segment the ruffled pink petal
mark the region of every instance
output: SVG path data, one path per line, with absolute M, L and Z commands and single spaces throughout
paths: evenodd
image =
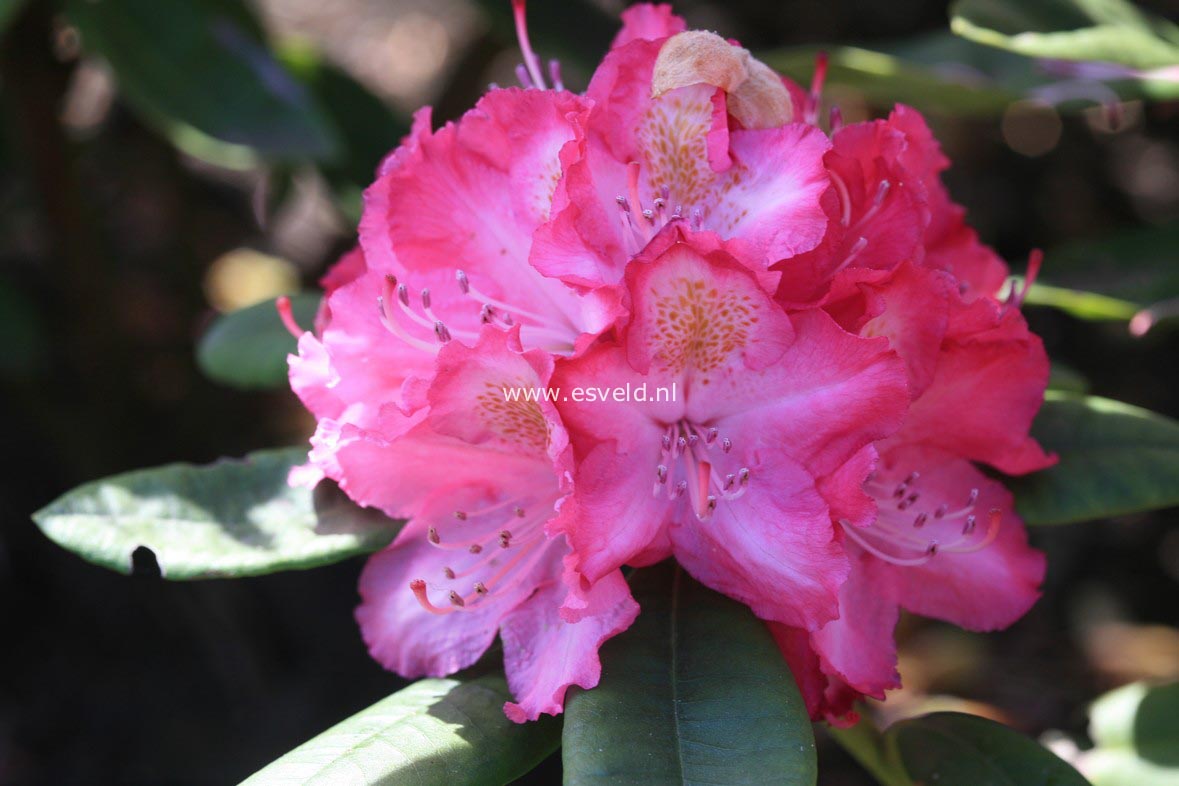
M 817 488 L 829 505 L 832 522 L 845 522 L 852 526 L 862 527 L 871 524 L 877 513 L 876 501 L 863 489 L 864 481 L 875 468 L 878 456 L 874 446 L 868 445 L 861 449 L 836 471 L 818 479 Z
M 897 604 L 887 587 L 889 576 L 876 571 L 879 562 L 869 555 L 861 553 L 852 557 L 851 573 L 839 591 L 839 617 L 811 634 L 811 639 L 826 673 L 836 675 L 847 685 L 860 694 L 883 700 L 885 690 L 900 687 L 895 640 L 893 636 L 899 613 Z
M 712 414 L 722 432 L 730 435 L 735 445 L 750 444 L 762 449 L 782 452 L 808 467 L 817 477 L 833 473 L 865 446 L 894 432 L 902 422 L 909 397 L 903 364 L 882 338 L 862 339 L 846 332 L 821 310 L 807 310 L 791 316 L 796 338 L 780 361 L 753 377 L 722 379 L 709 386 L 708 395 L 717 408 Z
M 683 19 L 673 13 L 671 5 L 665 4 L 638 3 L 627 8 L 621 15 L 623 26 L 616 35 L 611 45 L 612 50 L 636 40 L 658 41 L 685 30 L 687 25 Z
M 542 714 L 556 715 L 562 712 L 566 690 L 573 684 L 588 689 L 596 686 L 600 677 L 601 667 L 598 652 L 604 641 L 628 629 L 640 612 L 620 571 L 615 571 L 596 583 L 585 597 L 586 606 L 580 622 L 572 623 L 563 620 L 558 612 L 565 591 L 559 581 L 546 585 L 504 618 L 500 627 L 508 683 L 517 701 L 504 704 L 504 710 L 508 718 L 518 723 L 537 719 Z
M 788 316 L 763 291 L 750 271 L 724 250 L 702 255 L 692 234 L 680 229 L 676 240 L 649 263 L 639 259 L 628 267 L 627 285 L 632 295 L 633 318 L 625 334 L 628 361 L 635 370 L 669 381 L 678 379 L 683 389 L 707 387 L 721 377 L 730 379 L 746 370 L 760 370 L 780 359 L 793 336 Z
M 331 315 L 320 340 L 327 355 L 330 371 L 325 380 L 328 390 L 348 412 L 347 417 L 336 416 L 362 428 L 371 427 L 378 417 L 382 406 L 392 403 L 407 411 L 413 409 L 411 400 L 401 393 L 410 380 L 432 378 L 435 352 L 408 343 L 391 334 L 381 322 L 378 307 L 384 284 L 384 276 L 372 269 L 337 289 L 325 298 Z
M 819 129 L 804 123 L 793 123 L 777 128 L 734 131 L 731 135 L 732 167 L 717 177 L 708 193 L 701 195 L 704 227 L 726 238 L 739 237 L 755 250 L 764 266 L 815 248 L 823 237 L 828 221 L 820 200 L 830 186 L 822 158 L 830 147 L 829 139 Z
M 850 270 L 839 274 L 834 282 L 831 296 L 823 307 L 846 329 L 864 337 L 884 336 L 906 364 L 911 395 L 916 398 L 931 384 L 949 322 L 951 298 L 956 298 L 957 282 L 947 274 L 906 262 L 882 277 L 876 271 Z
M 473 664 L 493 641 L 501 620 L 512 608 L 505 604 L 491 604 L 443 616 L 431 613 L 420 605 L 410 588 L 410 583 L 418 578 L 441 576 L 450 556 L 428 544 L 424 527 L 406 527 L 390 547 L 370 557 L 361 575 L 359 588 L 362 601 L 355 614 L 371 656 L 385 667 L 409 679 L 425 676 L 445 676 Z
M 460 268 L 478 292 L 511 308 L 517 321 L 525 324 L 524 338 L 529 345 L 571 344 L 582 332 L 602 330 L 606 325 L 589 323 L 574 292 L 560 282 L 541 275 L 528 264 L 533 232 L 549 219 L 555 191 L 561 176 L 560 156 L 565 145 L 576 145 L 588 103 L 567 92 L 514 89 L 492 90 L 457 123 L 448 124 L 436 132 L 415 137 L 415 146 L 383 168 L 381 176 L 366 192 L 366 205 L 360 228 L 361 242 L 373 266 L 400 276 L 399 271 L 422 274 L 434 271 L 451 280 L 448 288 L 432 290 L 432 294 L 459 293 L 455 277 Z M 470 299 L 469 318 L 478 319 L 481 300 Z
M 920 113 L 910 107 L 898 105 L 888 118 L 887 124 L 905 135 L 906 145 L 900 161 L 911 177 L 920 179 L 926 189 L 929 218 L 924 237 L 924 265 L 951 273 L 963 286 L 964 293 L 971 299 L 979 295 L 996 295 L 1008 276 L 1008 267 L 990 248 L 980 243 L 976 232 L 965 223 L 965 209 L 951 201 L 940 176 L 950 164 Z
M 454 505 L 463 505 L 478 498 L 475 489 L 440 489 L 419 519 L 407 524 L 392 545 L 370 558 L 360 578 L 361 603 L 355 612 L 366 643 L 374 659 L 405 677 L 444 676 L 470 665 L 489 647 L 502 620 L 543 585 L 559 579 L 562 543 L 554 540 L 539 545 L 533 559 L 521 563 L 516 571 L 496 582 L 496 568 L 511 558 L 508 550 L 471 554 L 465 549 L 446 549 L 432 543 L 428 524 L 440 524 Z M 472 588 L 477 580 L 489 587 L 484 597 Z M 451 598 L 456 595 L 465 599 L 460 607 Z M 430 608 L 416 594 L 422 592 Z M 489 555 L 497 561 L 488 564 Z
M 852 708 L 862 697 L 836 675 L 825 672 L 809 633 L 801 629 L 769 622 L 770 630 L 779 648 L 791 669 L 812 720 L 818 721 L 823 720 L 838 728 L 847 728 L 859 722 L 859 714 Z
M 563 505 L 558 522 L 575 554 L 575 569 L 592 584 L 625 564 L 650 564 L 670 554 L 670 545 L 666 534 L 667 502 L 652 493 L 663 431 L 655 419 L 633 402 L 618 402 L 608 393 L 618 387 L 646 385 L 652 392 L 656 382 L 636 373 L 628 364 L 622 348 L 603 344 L 574 361 L 559 364 L 553 376 L 553 386 L 563 391 L 559 407 L 571 439 L 577 462 L 573 496 Z M 571 393 L 575 388 L 595 397 L 593 401 L 577 401 Z
M 936 540 L 941 550 L 922 564 L 908 567 L 877 560 L 874 571 L 880 586 L 889 588 L 896 601 L 912 612 L 952 622 L 972 630 L 992 630 L 1008 626 L 1028 611 L 1039 595 L 1038 588 L 1044 576 L 1045 562 L 1043 555 L 1028 546 L 1023 524 L 1014 512 L 1011 494 L 999 483 L 986 477 L 967 461 L 942 452 L 904 446 L 882 454 L 878 480 L 884 488 L 917 470 L 921 475 L 912 488 L 920 494 L 919 502 L 905 511 L 905 525 L 920 511 L 934 511 L 943 504 L 948 513 L 939 519 L 931 514 L 919 530 L 908 527 L 909 536 L 920 538 L 921 544 Z M 963 535 L 967 514 L 953 515 L 963 508 L 973 488 L 979 491 L 970 514 L 976 516 L 974 530 L 968 537 Z M 991 509 L 1000 511 L 999 526 L 992 541 L 980 548 L 986 541 Z M 904 556 L 914 556 L 912 548 Z
M 847 575 L 848 564 L 841 545 L 836 542 L 829 511 L 807 470 L 782 455 L 766 452 L 749 467 L 753 477 L 745 494 L 734 501 L 722 501 L 710 517 L 702 521 L 684 508 L 669 529 L 675 553 L 680 564 L 700 582 L 746 604 L 761 618 L 813 630 L 837 616 L 837 591 Z
M 982 297 L 969 303 L 958 302 L 952 308 L 947 335 L 941 348 L 930 387 L 914 402 L 896 442 L 922 444 L 991 465 L 1008 474 L 1020 474 L 1041 469 L 1056 462 L 1027 433 L 1042 403 L 1050 365 L 1040 339 L 1030 332 L 1019 310 L 1005 307 Z
M 533 456 L 555 456 L 566 448 L 568 440 L 553 404 L 545 398 L 553 365 L 552 355 L 538 350 L 521 352 L 518 327 L 507 332 L 491 326 L 484 326 L 473 348 L 452 341 L 439 352 L 435 377 L 428 393 L 431 426 L 441 434 L 450 435 L 468 443 L 491 446 L 504 451 L 520 451 Z

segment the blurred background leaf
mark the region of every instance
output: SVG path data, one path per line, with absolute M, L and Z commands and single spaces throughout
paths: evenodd
M 2 34 L 8 24 L 16 15 L 25 0 L 0 0 L 0 34 Z
M 1179 64 L 1179 27 L 1170 21 L 1143 11 L 1127 0 L 957 0 L 951 7 L 951 27 L 955 33 L 988 45 L 1004 48 L 1032 57 L 1121 63 L 1134 68 L 1146 69 Z
M 1084 771 L 1095 786 L 1172 786 L 1179 782 L 1179 698 L 1179 683 L 1156 685 L 1139 682 L 1124 686 L 1102 696 L 1091 705 L 1089 732 L 1095 746 L 1093 750 L 1085 752 L 1081 760 Z
M 241 389 L 284 388 L 288 386 L 287 356 L 296 351 L 296 341 L 283 324 L 273 301 L 265 301 L 217 317 L 197 345 L 197 362 L 204 373 L 220 383 Z M 291 297 L 292 312 L 297 324 L 306 329 L 311 329 L 322 296 L 318 293 L 303 293 Z
M 1143 409 L 1107 399 L 1050 392 L 1032 427 L 1032 433 L 1047 451 L 1059 453 L 1059 464 L 1027 476 L 1008 480 L 1016 498 L 1016 508 L 1028 524 L 1056 524 L 1089 520 L 1179 505 L 1179 423 Z
M 185 152 L 226 165 L 248 164 L 251 152 L 265 159 L 309 158 L 328 161 L 339 154 L 341 142 L 331 121 L 306 89 L 270 55 L 257 24 L 242 5 L 232 0 L 192 0 L 164 5 L 154 0 L 68 0 L 65 13 L 81 34 L 84 49 L 107 60 L 127 101 Z
M 955 712 L 940 712 L 897 722 L 888 728 L 884 735 L 891 751 L 914 784 L 952 784 L 958 786 L 1089 786 L 1087 781 L 1071 766 L 1035 741 L 1004 725 L 981 717 Z
M 306 42 L 289 40 L 278 49 L 279 59 L 305 86 L 332 118 L 344 144 L 342 153 L 334 159 L 321 163 L 318 168 L 329 184 L 337 207 L 348 225 L 359 223 L 362 191 L 374 180 L 379 163 L 409 131 L 408 119 L 397 116 L 380 100 L 343 70 L 325 61 L 320 53 Z

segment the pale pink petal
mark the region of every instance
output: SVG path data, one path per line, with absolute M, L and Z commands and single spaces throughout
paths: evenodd
M 494 565 L 486 565 L 489 556 L 502 562 L 510 559 L 509 552 L 489 551 L 474 555 L 464 549 L 448 550 L 431 543 L 426 523 L 439 523 L 452 506 L 474 501 L 469 488 L 441 491 L 422 517 L 406 526 L 392 545 L 370 558 L 360 578 L 361 603 L 355 613 L 372 656 L 386 667 L 406 677 L 443 676 L 473 664 L 491 643 L 502 620 L 544 583 L 552 583 L 559 577 L 561 544 L 555 540 L 539 546 L 534 559 L 524 562 L 500 587 L 493 582 Z M 423 592 L 437 611 L 427 610 L 411 588 L 411 582 L 424 582 Z M 471 588 L 476 580 L 483 580 L 491 592 L 484 598 Z M 455 594 L 465 599 L 461 608 L 449 599 Z
M 444 291 L 440 283 L 431 294 L 458 293 L 455 277 L 461 269 L 478 292 L 507 305 L 525 327 L 525 339 L 530 345 L 571 344 L 583 332 L 604 329 L 582 314 L 576 294 L 560 282 L 540 274 L 528 264 L 533 232 L 549 219 L 554 193 L 561 176 L 561 151 L 568 143 L 576 146 L 582 117 L 589 107 L 584 100 L 567 92 L 514 89 L 489 91 L 463 118 L 417 140 L 417 148 L 384 169 L 381 178 L 369 188 L 359 235 L 372 265 L 400 276 L 399 271 L 421 274 L 435 272 L 451 281 Z M 479 318 L 479 300 L 472 298 L 468 312 L 471 318 Z
M 537 719 L 542 714 L 556 715 L 562 713 L 566 691 L 571 684 L 587 689 L 597 686 L 601 670 L 598 652 L 604 641 L 628 629 L 640 612 L 620 571 L 615 571 L 596 583 L 585 598 L 586 604 L 582 618 L 576 623 L 565 622 L 558 614 L 565 588 L 558 582 L 545 585 L 503 619 L 500 630 L 503 643 L 507 681 L 517 701 L 505 704 L 504 711 L 510 719 L 518 723 Z
M 720 503 L 713 514 L 703 521 L 683 506 L 669 529 L 677 560 L 700 582 L 748 605 L 759 617 L 813 630 L 837 615 L 837 589 L 847 576 L 847 561 L 840 544 L 836 542 L 828 507 L 805 469 L 782 455 L 762 453 L 760 462 L 747 461 L 753 477 L 745 494 L 736 500 Z
M 726 238 L 739 237 L 753 248 L 764 266 L 815 248 L 823 237 L 828 221 L 820 200 L 830 186 L 822 158 L 831 145 L 826 135 L 812 125 L 793 123 L 779 128 L 734 131 L 731 135 L 732 168 L 716 177 L 709 191 L 698 198 L 704 214 L 703 226 Z

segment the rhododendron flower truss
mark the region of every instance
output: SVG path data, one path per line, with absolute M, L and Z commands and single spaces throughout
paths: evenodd
M 823 130 L 816 123 L 823 69 L 807 95 L 730 40 L 686 27 L 666 6 L 634 5 L 583 96 L 564 90 L 555 64 L 545 73 L 528 39 L 522 2 L 516 2 L 521 88 L 491 88 L 467 114 L 434 130 L 426 108 L 366 192 L 359 247 L 325 278 L 326 302 L 291 363 L 291 384 L 319 421 L 308 465 L 292 478 L 307 483 L 330 476 L 352 499 L 410 523 L 364 570 L 358 618 L 374 658 L 405 676 L 448 674 L 472 664 L 498 635 L 503 639 L 514 721 L 560 711 L 567 686 L 597 684 L 597 647 L 629 625 L 638 611 L 619 570 L 674 558 L 701 583 L 744 603 L 770 624 L 815 716 L 845 722 L 854 699 L 898 685 L 892 629 L 901 607 L 982 630 L 1008 625 L 1033 602 L 1044 564 L 1027 546 L 1008 493 L 973 462 L 1017 475 L 1051 462 L 1027 432 L 1043 395 L 1048 362 L 1014 303 L 995 300 L 1007 269 L 967 228 L 939 178 L 948 164 L 919 114 L 900 106 L 886 119 Z M 675 391 L 657 402 L 576 396 L 574 391 L 643 387 Z M 548 389 L 555 397 L 518 395 Z

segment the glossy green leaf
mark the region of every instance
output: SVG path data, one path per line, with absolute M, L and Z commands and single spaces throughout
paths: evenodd
M 350 503 L 332 484 L 322 483 L 314 490 L 290 487 L 287 480 L 291 468 L 306 462 L 306 449 L 291 448 L 256 452 L 241 460 L 224 460 L 204 467 L 181 463 L 121 474 L 79 486 L 33 515 L 46 536 L 89 561 L 126 574 L 132 571 L 132 553 L 142 546 L 152 551 L 165 579 L 194 579 L 243 576 L 318 566 L 376 550 L 389 543 L 401 524 Z
M 1128 0 L 958 0 L 951 7 L 951 28 L 955 33 L 975 41 L 1032 57 L 1117 63 L 1142 70 L 1179 64 L 1179 26 L 1141 10 Z
M 385 784 L 400 786 L 491 786 L 508 783 L 530 770 L 557 748 L 560 738 L 560 721 L 547 716 L 534 723 L 516 724 L 506 719 L 502 707 L 511 697 L 502 675 L 469 679 L 424 679 L 386 698 L 301 745 L 247 779 L 241 786 L 334 786 L 338 784 Z
M 281 389 L 288 385 L 287 355 L 296 351 L 296 341 L 279 318 L 274 302 L 269 300 L 218 317 L 202 337 L 197 345 L 197 364 L 205 374 L 218 382 L 241 389 Z M 297 323 L 308 330 L 312 325 L 321 297 L 318 293 L 305 293 L 291 297 L 292 310 Z
M 1020 515 L 1030 524 L 1055 524 L 1082 521 L 1179 505 L 1179 423 L 1146 410 L 1103 398 L 1050 392 L 1033 425 L 1032 433 L 1046 449 L 1060 456 L 1058 465 L 1028 476 L 1009 479 Z
M 251 154 L 281 159 L 331 158 L 339 147 L 336 130 L 306 89 L 275 61 L 263 43 L 257 26 L 241 3 L 234 0 L 192 0 L 181 3 L 161 3 L 156 0 L 66 0 L 65 13 L 81 34 L 85 50 L 106 60 L 112 68 L 121 93 L 136 111 L 188 152 L 229 164 L 246 162 Z
M 1088 786 L 1088 782 L 1071 766 L 1035 741 L 1001 724 L 981 717 L 955 712 L 939 712 L 894 723 L 885 733 L 891 754 L 914 784 L 946 786 Z
M 566 700 L 563 757 L 566 784 L 647 784 L 698 783 L 811 785 L 817 781 L 812 727 L 792 677 L 767 628 L 742 605 L 701 586 L 670 561 L 638 572 L 630 583 L 643 612 L 629 630 L 606 643 L 601 652 L 603 668 L 600 685 L 591 691 L 575 692 Z

